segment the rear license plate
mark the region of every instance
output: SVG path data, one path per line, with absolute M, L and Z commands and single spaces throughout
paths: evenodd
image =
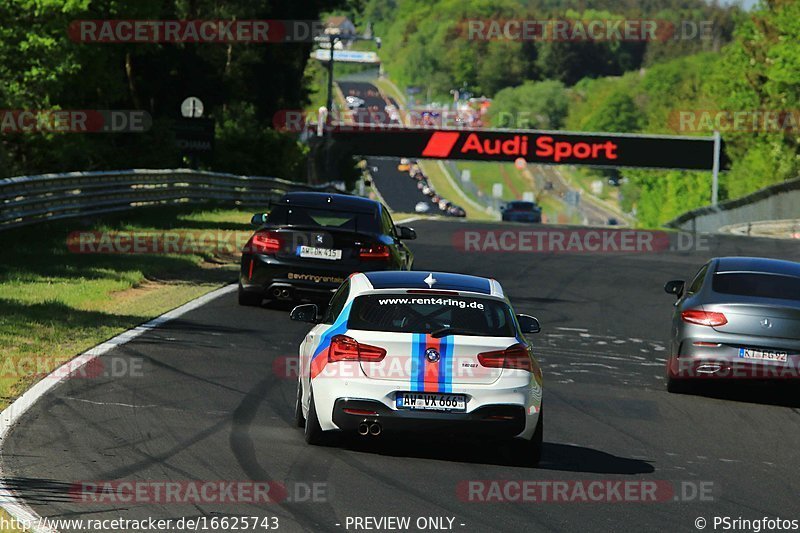
M 787 363 L 788 353 L 786 352 L 740 348 L 739 351 L 739 357 L 745 359 L 780 362 Z
M 401 409 L 424 410 L 453 411 L 466 411 L 466 399 L 465 395 L 451 394 L 425 393 L 402 392 L 397 394 L 396 399 L 396 408 Z
M 302 246 L 298 246 L 297 255 L 304 258 L 311 258 L 331 260 L 340 260 L 342 257 L 342 250 L 338 249 L 319 248 L 315 247 Z

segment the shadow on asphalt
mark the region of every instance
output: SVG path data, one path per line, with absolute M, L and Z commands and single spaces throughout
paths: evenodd
M 796 379 L 792 381 L 743 383 L 739 382 L 703 382 L 690 385 L 682 394 L 689 396 L 697 396 L 721 400 L 796 408 L 800 407 L 800 396 L 798 392 L 800 388 L 800 382 Z
M 377 438 L 343 438 L 338 446 L 349 450 L 391 456 L 501 466 L 523 467 L 519 457 L 512 446 L 501 443 L 479 442 L 454 446 L 452 439 L 433 440 L 429 438 L 413 440 L 407 437 L 401 438 L 392 436 L 390 440 L 384 439 L 385 435 Z M 647 461 L 616 456 L 602 451 L 577 445 L 545 442 L 542 453 L 542 459 L 537 469 L 541 470 L 624 475 L 645 474 L 654 472 L 655 468 Z

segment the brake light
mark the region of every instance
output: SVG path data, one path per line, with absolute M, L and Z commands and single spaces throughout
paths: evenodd
M 518 343 L 503 350 L 485 352 L 478 354 L 478 361 L 482 366 L 490 368 L 504 368 L 524 370 L 530 372 L 532 371 L 532 361 L 526 345 Z
M 697 309 L 690 309 L 682 312 L 681 317 L 684 322 L 711 327 L 720 326 L 727 324 L 727 319 L 723 313 L 715 312 L 709 312 Z
M 348 360 L 355 361 L 378 362 L 382 361 L 386 355 L 386 350 L 382 348 L 361 343 L 350 337 L 345 335 L 336 335 L 331 340 L 328 356 L 329 363 Z
M 245 251 L 249 251 L 251 253 L 275 253 L 281 249 L 282 243 L 279 234 L 273 231 L 259 231 L 252 236 L 245 247 Z
M 452 295 L 459 295 L 459 291 L 441 290 L 414 289 L 412 289 L 405 291 L 409 294 L 431 294 Z
M 361 260 L 388 260 L 390 257 L 390 251 L 388 246 L 381 244 L 377 244 L 375 245 L 364 246 L 360 248 L 359 256 Z

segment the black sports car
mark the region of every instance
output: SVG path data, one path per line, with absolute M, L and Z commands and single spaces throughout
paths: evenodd
M 536 203 L 527 201 L 511 201 L 502 210 L 502 221 L 520 222 L 541 223 L 542 217 L 542 210 Z
M 411 270 L 414 256 L 402 240 L 415 240 L 416 234 L 412 228 L 395 226 L 386 207 L 379 202 L 360 197 L 338 194 L 307 192 L 285 194 L 268 214 L 255 214 L 251 222 L 259 228 L 243 248 L 238 295 L 240 305 L 259 306 L 264 299 L 295 301 L 310 300 L 326 303 L 332 294 L 351 273 L 359 271 L 394 270 Z

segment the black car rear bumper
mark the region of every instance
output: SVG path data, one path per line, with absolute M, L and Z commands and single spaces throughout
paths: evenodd
M 248 293 L 259 294 L 268 299 L 295 300 L 323 300 L 327 302 L 335 291 L 353 272 L 368 270 L 388 270 L 390 265 L 381 262 L 344 265 L 333 262 L 329 264 L 315 264 L 308 261 L 286 260 L 263 254 L 250 254 L 244 253 L 242 257 L 239 281 L 243 290 Z

